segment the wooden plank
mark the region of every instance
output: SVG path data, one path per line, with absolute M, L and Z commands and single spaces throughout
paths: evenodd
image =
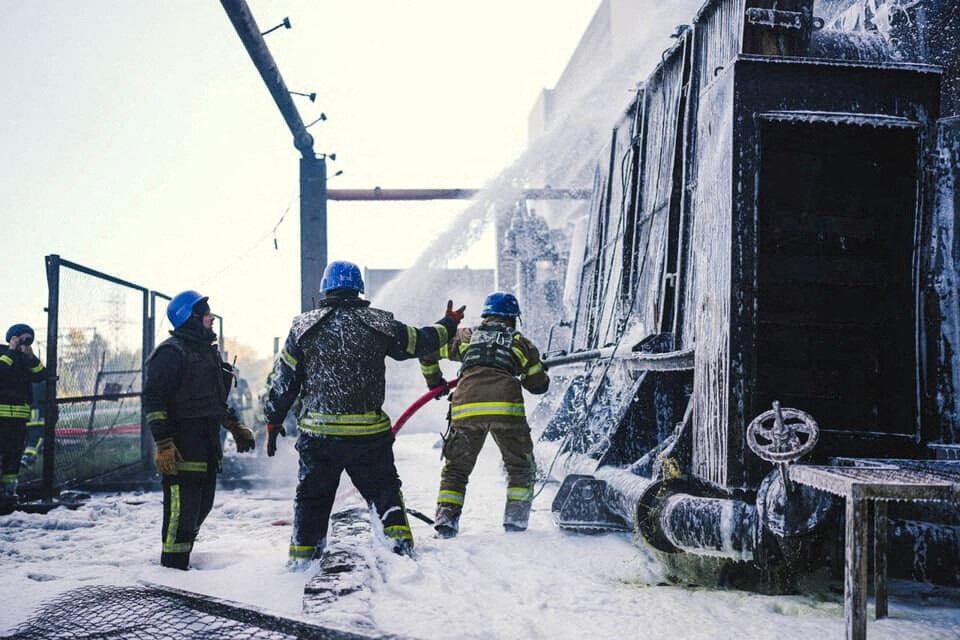
M 796 284 L 786 287 L 766 283 L 761 273 L 761 287 L 758 303 L 758 310 L 761 321 L 777 322 L 779 313 L 797 313 L 806 315 L 801 321 L 818 322 L 876 322 L 890 314 L 891 288 L 878 285 L 866 284 L 855 286 L 826 283 L 810 283 Z
M 887 502 L 883 500 L 873 501 L 874 511 L 874 566 L 875 596 L 875 616 L 877 620 L 887 617 L 888 611 L 887 566 L 888 533 Z
M 866 556 L 867 552 L 867 502 L 848 496 L 846 500 L 845 553 L 844 595 L 845 633 L 846 640 L 866 640 L 867 576 Z
M 881 229 L 880 221 L 875 218 L 854 217 L 824 212 L 814 212 L 804 216 L 797 215 L 796 207 L 780 209 L 769 209 L 764 212 L 762 235 L 780 233 L 820 233 L 839 236 L 866 237 L 878 237 Z
M 849 367 L 845 368 L 809 367 L 788 367 L 774 366 L 769 363 L 763 363 L 758 366 L 757 386 L 761 389 L 768 389 L 775 392 L 779 391 L 797 396 L 817 395 L 822 396 L 845 397 L 851 402 L 868 400 L 872 403 L 879 402 L 882 392 L 882 387 L 876 374 L 862 368 Z
M 881 360 L 880 339 L 869 340 L 867 327 L 859 331 L 847 330 L 848 340 L 841 332 L 839 339 L 827 339 L 813 331 L 799 330 L 790 333 L 790 339 L 774 338 L 763 328 L 757 338 L 756 347 L 758 370 L 762 372 L 768 367 L 789 368 L 813 368 L 848 372 L 852 370 L 875 370 Z
M 766 256 L 761 261 L 759 273 L 762 283 L 780 283 L 784 284 L 801 283 L 847 283 L 856 285 L 865 284 L 887 284 L 891 279 L 887 272 L 887 265 L 881 259 L 810 256 Z

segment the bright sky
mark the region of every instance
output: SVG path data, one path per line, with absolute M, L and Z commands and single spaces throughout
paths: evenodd
M 213 310 L 225 316 L 225 334 L 268 354 L 299 308 L 298 156 L 286 126 L 219 2 L 187 0 L 32 0 L 0 0 L 5 19 L 0 24 L 0 141 L 0 215 L 5 233 L 2 328 L 21 321 L 45 328 L 46 283 L 43 258 L 50 253 L 167 294 L 193 287 L 210 296 Z M 316 102 L 295 98 L 305 123 L 325 113 L 329 120 L 311 126 L 316 151 L 338 155 L 329 166 L 331 188 L 481 187 L 512 162 L 525 147 L 528 115 L 542 88 L 554 85 L 597 8 L 600 0 L 489 0 L 480 4 L 445 0 L 388 1 L 249 0 L 262 31 L 289 17 L 294 28 L 268 34 L 268 43 L 290 90 L 317 93 Z M 463 204 L 371 205 L 331 202 L 329 209 L 329 255 L 374 268 L 408 267 Z M 452 266 L 491 267 L 494 258 L 490 237 Z

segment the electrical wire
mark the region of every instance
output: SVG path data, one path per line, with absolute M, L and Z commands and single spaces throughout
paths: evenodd
M 272 236 L 273 240 L 274 250 L 279 250 L 276 235 L 277 230 L 284 220 L 287 214 L 294 204 L 299 198 L 299 194 L 295 194 L 290 201 L 281 214 L 279 219 L 270 231 L 262 235 L 252 244 L 230 262 L 211 275 L 200 282 L 201 286 L 207 284 L 238 264 L 245 259 L 266 240 Z

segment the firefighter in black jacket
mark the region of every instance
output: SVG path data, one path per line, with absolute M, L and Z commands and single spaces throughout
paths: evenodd
M 168 304 L 167 315 L 174 329 L 169 338 L 156 347 L 147 360 L 143 396 L 147 420 L 156 444 L 156 468 L 161 473 L 164 496 L 161 566 L 187 570 L 189 563 L 189 556 L 200 527 L 212 508 L 216 485 L 216 474 L 220 469 L 222 454 L 219 435 L 221 425 L 232 432 L 239 452 L 251 451 L 255 445 L 253 435 L 225 405 L 234 377 L 232 367 L 222 360 L 215 344 L 216 335 L 212 330 L 214 317 L 207 302 L 208 298 L 189 290 L 176 295 Z
M 18 503 L 17 489 L 27 423 L 31 413 L 32 383 L 41 381 L 45 374 L 45 367 L 31 350 L 35 331 L 26 324 L 14 324 L 6 333 L 6 347 L 0 347 L 0 515 L 9 514 L 15 509 Z
M 436 351 L 455 331 L 463 315 L 463 307 L 455 311 L 448 301 L 446 315 L 432 326 L 416 328 L 395 320 L 390 313 L 369 307 L 369 302 L 358 297 L 365 290 L 358 266 L 352 263 L 339 261 L 329 264 L 323 275 L 320 307 L 296 317 L 270 378 L 269 396 L 264 406 L 268 432 L 268 456 L 275 455 L 277 435 L 286 435 L 281 423 L 299 395 L 302 404 L 298 417 L 300 466 L 288 567 L 294 570 L 305 569 L 313 559 L 320 558 L 325 545 L 329 518 L 341 474 L 345 470 L 367 503 L 375 508 L 386 536 L 392 540 L 394 553 L 409 555 L 413 548 L 413 540 L 401 493 L 401 483 L 393 458 L 391 420 L 382 410 L 385 391 L 385 356 L 401 361 Z

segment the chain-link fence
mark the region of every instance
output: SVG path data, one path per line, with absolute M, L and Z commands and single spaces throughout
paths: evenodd
M 147 447 L 142 430 L 142 373 L 144 354 L 150 345 L 147 289 L 51 255 L 47 257 L 48 301 L 48 325 L 43 345 L 49 378 L 35 389 L 36 416 L 32 423 L 38 427 L 42 417 L 42 446 L 37 447 L 38 460 L 21 471 L 21 484 L 28 493 L 54 494 L 57 488 L 68 486 L 120 469 L 140 465 Z M 33 435 L 28 435 L 28 446 L 32 445 Z
M 153 347 L 168 336 L 171 328 L 165 312 L 171 297 L 52 255 L 45 260 L 49 287 L 47 336 L 37 335 L 38 353 L 45 354 L 48 376 L 46 382 L 35 385 L 33 414 L 30 421 L 26 443 L 27 451 L 19 482 L 25 494 L 51 496 L 64 487 L 75 486 L 125 470 L 130 471 L 120 483 L 146 479 L 153 474 L 149 463 L 153 447 L 144 419 L 142 405 L 143 364 Z M 217 317 L 217 327 L 222 342 L 222 318 Z
M 278 640 L 308 638 L 323 640 L 356 640 L 383 637 L 333 629 L 265 612 L 251 607 L 155 585 L 130 587 L 108 586 L 88 586 L 66 592 L 43 605 L 6 637 L 11 640 L 43 638 L 53 640 L 105 639 L 120 640 L 162 640 L 177 638 L 196 640 L 245 639 Z

